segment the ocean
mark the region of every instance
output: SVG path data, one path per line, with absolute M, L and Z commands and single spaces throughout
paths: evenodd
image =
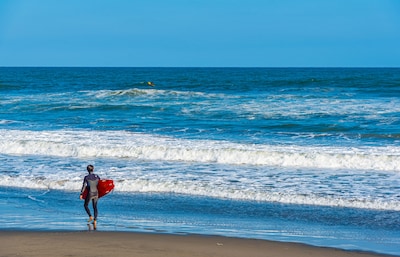
M 396 68 L 60 68 L 14 68 L 1 67 L 0 75 L 0 230 L 86 230 L 87 217 L 79 194 L 88 164 L 93 164 L 99 177 L 115 180 L 115 190 L 99 200 L 98 230 L 160 233 L 217 235 L 304 243 L 313 245 L 400 255 L 400 69 Z

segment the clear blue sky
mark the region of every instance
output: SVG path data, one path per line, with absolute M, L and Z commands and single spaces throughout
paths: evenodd
M 0 0 L 0 66 L 117 66 L 140 67 L 276 67 L 400 67 L 400 0 Z

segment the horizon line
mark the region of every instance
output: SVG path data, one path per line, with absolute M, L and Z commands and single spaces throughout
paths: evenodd
M 0 64 L 0 68 L 240 68 L 244 69 L 246 68 L 253 69 L 251 68 L 268 69 L 308 69 L 306 68 L 315 69 L 396 69 L 400 68 L 400 66 L 1 66 Z

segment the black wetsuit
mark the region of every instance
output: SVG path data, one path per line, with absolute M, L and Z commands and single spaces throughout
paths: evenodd
M 100 177 L 93 173 L 88 174 L 90 175 L 85 176 L 82 188 L 81 191 L 82 194 L 87 187 L 88 189 L 88 193 L 85 199 L 84 207 L 88 215 L 91 216 L 91 214 L 90 210 L 88 206 L 88 205 L 91 199 L 92 200 L 94 215 L 94 220 L 98 219 L 97 218 L 98 212 L 97 208 L 98 194 L 97 186 L 100 179 Z

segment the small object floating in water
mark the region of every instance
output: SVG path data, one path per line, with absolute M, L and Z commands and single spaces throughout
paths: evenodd
M 150 81 L 148 81 L 147 84 L 148 86 L 152 86 L 152 87 L 156 85 L 152 82 Z

